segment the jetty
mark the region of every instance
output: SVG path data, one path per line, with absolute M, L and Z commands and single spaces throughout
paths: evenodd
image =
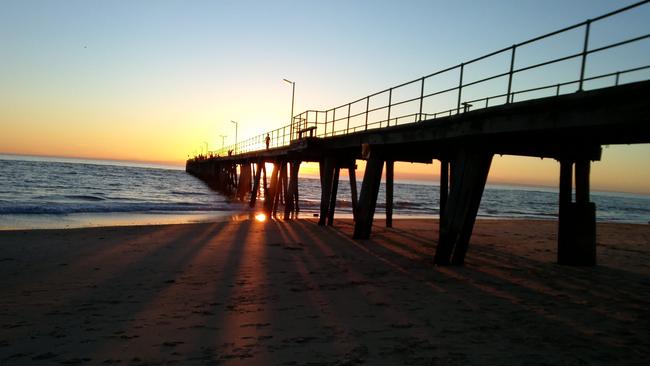
M 524 156 L 555 159 L 559 162 L 558 263 L 568 265 L 596 265 L 596 206 L 590 199 L 590 163 L 600 160 L 603 145 L 650 143 L 650 33 L 636 34 L 591 46 L 591 28 L 648 6 L 649 1 L 643 1 L 603 15 L 511 46 L 326 110 L 308 110 L 294 116 L 288 125 L 207 154 L 187 160 L 186 171 L 204 181 L 212 188 L 256 207 L 261 191 L 264 195 L 263 208 L 268 216 L 291 220 L 299 211 L 298 171 L 302 162 L 319 162 L 321 192 L 319 225 L 334 225 L 340 170 L 348 169 L 354 222 L 353 238 L 361 240 L 370 238 L 381 179 L 385 166 L 386 226 L 392 226 L 395 161 L 429 164 L 435 159 L 440 161 L 439 236 L 434 260 L 437 265 L 463 265 L 492 159 L 495 154 Z M 534 61 L 522 56 L 532 48 L 576 32 L 581 35 L 577 50 Z M 360 192 L 357 192 L 356 160 L 366 160 Z M 633 62 L 621 51 L 631 47 L 642 48 L 641 58 Z M 552 72 L 556 66 L 576 72 Z M 273 164 L 272 172 L 266 172 L 266 164 Z M 607 60 L 606 68 L 599 62 L 589 60 Z

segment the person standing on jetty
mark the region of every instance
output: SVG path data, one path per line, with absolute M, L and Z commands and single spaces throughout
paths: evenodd
M 268 151 L 270 143 L 270 138 L 269 134 L 267 134 L 265 140 L 266 148 Z

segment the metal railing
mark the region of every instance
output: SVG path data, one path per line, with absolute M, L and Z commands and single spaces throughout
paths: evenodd
M 620 63 L 611 65 L 608 71 L 592 76 L 585 76 L 589 57 L 636 43 L 647 42 L 650 47 L 650 32 L 616 41 L 590 49 L 590 33 L 594 25 L 604 20 L 638 9 L 650 1 L 645 0 L 571 26 L 530 39 L 459 64 L 372 94 L 348 103 L 326 110 L 308 110 L 294 116 L 291 124 L 210 153 L 215 156 L 223 156 L 286 146 L 305 137 L 329 137 L 450 116 L 477 109 L 506 104 L 524 100 L 583 91 L 590 82 L 600 81 L 603 86 L 620 85 L 621 77 L 650 71 L 650 63 L 643 65 L 619 69 L 622 59 L 615 59 Z M 578 51 L 570 52 L 561 56 L 517 67 L 517 54 L 527 47 L 568 35 L 572 32 L 584 32 L 579 38 Z M 553 83 L 543 82 L 529 82 L 527 87 L 515 88 L 515 84 L 524 74 L 558 65 L 577 67 L 577 75 L 567 80 L 557 80 Z M 470 79 L 467 72 L 478 63 L 496 59 L 507 70 Z M 472 97 L 471 89 L 480 86 L 490 89 L 490 83 L 501 82 L 496 91 L 482 91 L 482 96 Z M 433 79 L 451 76 L 451 84 L 438 83 Z M 631 81 L 650 80 L 650 74 Z M 442 85 L 438 89 L 431 89 L 431 85 Z M 643 56 L 647 57 L 650 52 L 649 46 Z M 268 148 L 265 141 L 268 135 L 269 139 Z

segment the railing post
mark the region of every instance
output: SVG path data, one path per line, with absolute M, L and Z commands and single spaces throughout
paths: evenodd
M 294 139 L 293 135 L 295 134 L 293 133 L 294 127 L 294 117 L 292 116 L 290 120 L 290 124 L 289 141 L 290 145 L 291 143 Z
M 421 79 L 421 87 L 420 102 L 418 118 L 418 121 L 421 121 L 422 119 L 423 102 L 424 92 L 424 87 L 425 79 L 423 76 Z
M 615 81 L 615 86 L 618 86 L 619 84 L 620 72 L 616 72 Z
M 515 61 L 516 45 L 512 46 L 511 58 L 509 74 L 508 86 L 507 93 L 507 99 L 506 103 L 510 103 L 511 90 L 512 86 L 513 74 Z
M 591 20 L 587 20 L 586 22 L 585 35 L 582 56 L 581 67 L 579 85 L 578 91 L 583 91 L 583 87 L 584 77 L 586 62 L 588 46 L 589 37 Z
M 460 112 L 461 101 L 462 93 L 463 75 L 464 67 L 464 63 L 461 63 L 460 66 L 460 73 L 459 82 L 458 93 L 457 110 L 457 114 L 461 113 Z
M 369 129 L 368 128 L 368 124 L 369 106 L 369 101 L 370 97 L 368 96 L 366 99 L 366 104 L 365 121 L 365 130 Z
M 331 136 L 334 136 L 334 132 L 336 117 L 336 108 L 333 108 L 333 114 L 332 127 Z
M 349 103 L 348 106 L 348 112 L 347 121 L 346 134 L 350 133 L 349 132 L 350 122 L 350 117 L 351 103 Z
M 391 126 L 390 125 L 391 104 L 392 102 L 392 92 L 393 88 L 390 88 L 389 91 L 388 111 L 387 116 L 387 127 Z

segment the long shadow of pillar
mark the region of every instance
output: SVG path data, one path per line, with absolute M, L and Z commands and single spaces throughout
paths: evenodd
M 492 152 L 479 149 L 465 148 L 456 152 L 451 159 L 451 185 L 448 200 L 441 215 L 441 226 L 434 261 L 437 265 L 463 265 L 476 216 L 487 178 L 493 156 Z

